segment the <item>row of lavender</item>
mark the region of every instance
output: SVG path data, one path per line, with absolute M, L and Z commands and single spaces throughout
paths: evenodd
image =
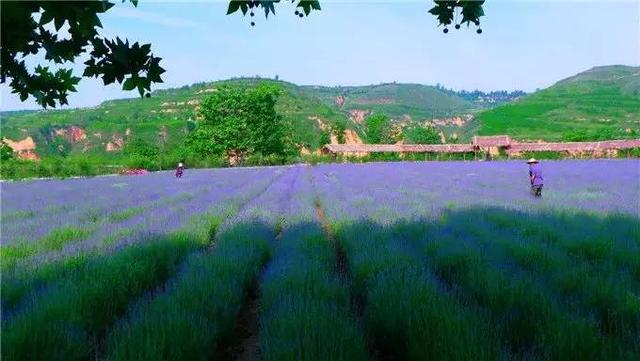
M 253 280 L 261 284 L 264 310 L 260 317 L 260 351 L 265 359 L 282 359 L 284 349 L 277 346 L 283 342 L 289 343 L 289 357 L 308 352 L 311 345 L 327 354 L 336 347 L 345 355 L 355 355 L 360 359 L 365 358 L 365 337 L 356 324 L 349 319 L 349 292 L 333 271 L 334 249 L 324 236 L 315 214 L 314 197 L 308 171 L 301 167 L 295 167 L 278 174 L 265 190 L 239 208 L 237 213 L 213 227 L 211 217 L 197 217 L 204 221 L 202 227 L 193 222 L 182 231 L 152 237 L 133 244 L 126 244 L 99 257 L 91 258 L 59 279 L 47 279 L 47 288 L 27 294 L 21 304 L 3 320 L 3 359 L 63 359 L 67 360 L 105 357 L 112 360 L 206 359 L 217 354 L 233 333 L 235 317 Z M 321 322 L 324 326 L 304 340 L 299 340 L 298 330 L 312 328 Z M 300 312 L 290 315 L 287 307 L 296 304 Z M 311 318 L 306 312 L 310 307 L 316 311 Z
M 212 174 L 188 186 L 200 194 L 176 203 L 167 190 L 163 199 L 151 201 L 139 215 L 183 203 L 168 215 L 182 219 L 170 227 L 167 217 L 151 216 L 149 220 L 159 219 L 158 226 L 136 236 L 97 241 L 91 236 L 64 244 L 61 250 L 45 250 L 9 268 L 9 281 L 18 296 L 8 303 L 3 273 L 3 311 L 3 346 L 3 359 L 25 359 L 198 360 L 226 358 L 235 336 L 236 319 L 248 294 L 258 293 L 257 342 L 240 342 L 239 349 L 251 357 L 274 360 L 321 359 L 355 360 L 368 358 L 465 360 L 470 359 L 636 359 L 640 353 L 638 334 L 640 327 L 640 227 L 635 215 L 598 215 L 576 212 L 575 208 L 636 213 L 629 200 L 640 193 L 640 188 L 618 186 L 639 173 L 638 163 L 612 162 L 600 164 L 611 177 L 602 180 L 584 175 L 590 169 L 580 162 L 550 164 L 548 177 L 557 188 L 535 203 L 514 179 L 520 178 L 521 164 L 501 163 L 493 170 L 485 163 L 437 163 L 348 165 L 235 170 L 230 188 Z M 559 181 L 564 177 L 591 181 L 590 185 Z M 496 200 L 480 199 L 483 193 Z M 21 218 L 13 215 L 6 222 Z
M 640 358 L 640 223 L 637 217 L 640 197 L 640 162 L 561 162 L 545 164 L 547 185 L 558 188 L 546 193 L 543 200 L 529 198 L 526 189 L 526 168 L 513 163 L 453 165 L 448 163 L 382 164 L 359 166 L 330 165 L 314 168 L 314 176 L 323 206 L 349 261 L 349 270 L 354 283 L 354 292 L 366 301 L 363 318 L 375 348 L 398 359 L 461 359 L 631 360 Z M 517 169 L 523 171 L 525 182 L 518 181 Z M 489 201 L 481 196 L 495 198 Z
M 339 201 L 327 206 L 340 207 L 348 216 L 358 215 L 362 218 L 378 220 L 436 215 L 444 208 L 462 208 L 488 206 L 497 206 L 526 211 L 544 211 L 558 209 L 580 210 L 603 213 L 618 212 L 636 215 L 640 213 L 640 160 L 579 160 L 575 161 L 547 161 L 542 164 L 544 179 L 543 197 L 539 199 L 530 197 L 528 169 L 524 162 L 415 162 L 324 165 L 314 168 L 314 175 L 323 187 L 330 187 L 331 194 L 340 194 Z
M 2 244 L 3 295 L 2 300 L 5 310 L 18 303 L 27 291 L 40 288 L 45 284 L 58 277 L 64 277 L 68 273 L 85 264 L 87 260 L 109 254 L 131 244 L 135 244 L 180 229 L 187 230 L 198 229 L 191 224 L 204 217 L 218 219 L 232 212 L 262 189 L 275 177 L 285 170 L 271 169 L 262 170 L 252 169 L 229 172 L 228 176 L 221 178 L 219 172 L 203 171 L 192 174 L 192 178 L 186 185 L 167 176 L 148 179 L 149 183 L 138 191 L 142 193 L 149 189 L 155 189 L 149 193 L 164 192 L 166 200 L 161 206 L 143 208 L 143 212 L 126 219 L 118 219 L 114 221 L 104 220 L 90 226 L 77 225 L 81 237 L 65 238 L 61 242 L 53 243 L 54 247 L 47 247 L 51 243 L 38 239 L 30 241 L 38 247 L 25 248 L 31 252 L 13 252 L 24 248 L 22 244 Z M 103 189 L 96 188 L 96 192 L 108 192 L 113 183 L 123 184 L 123 180 L 119 178 L 107 177 L 112 183 L 105 184 Z M 190 196 L 175 199 L 173 189 L 181 186 L 182 193 Z M 142 206 L 138 203 L 128 203 L 122 209 L 137 209 Z M 55 229 L 51 232 L 55 234 L 59 231 Z M 57 197 L 56 192 L 51 195 Z M 62 229 L 69 227 L 64 225 Z
M 237 357 L 230 345 L 240 342 L 239 352 L 249 359 L 259 358 L 274 360 L 299 359 L 305 355 L 311 358 L 365 359 L 366 355 L 365 337 L 355 322 L 350 319 L 348 290 L 334 273 L 334 255 L 332 246 L 327 241 L 315 215 L 313 193 L 308 172 L 305 168 L 297 167 L 290 170 L 270 186 L 268 190 L 250 202 L 234 217 L 230 218 L 220 226 L 213 249 L 207 252 L 196 252 L 184 263 L 180 272 L 170 281 L 164 291 L 137 304 L 108 337 L 106 357 L 111 360 L 201 360 Z M 258 340 L 254 343 L 233 341 L 236 318 L 248 293 L 259 292 Z M 301 338 L 300 330 L 308 330 Z
M 56 252 L 55 257 L 39 259 L 35 262 L 21 264 L 3 273 L 3 346 L 3 359 L 86 359 L 93 353 L 100 352 L 101 343 L 96 341 L 104 338 L 111 326 L 122 316 L 133 301 L 161 285 L 176 272 L 186 256 L 200 249 L 206 249 L 217 226 L 287 171 L 282 169 L 240 170 L 221 183 L 205 173 L 201 179 L 203 185 L 210 181 L 214 184 L 209 191 L 182 204 L 180 209 L 170 210 L 166 218 L 152 213 L 137 235 L 126 235 L 107 244 L 83 241 L 87 245 Z M 167 178 L 160 183 L 176 182 L 176 179 Z M 163 184 L 156 184 L 161 190 Z

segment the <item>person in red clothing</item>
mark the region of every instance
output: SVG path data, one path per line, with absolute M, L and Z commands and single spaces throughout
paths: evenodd
M 176 178 L 181 178 L 183 174 L 184 168 L 184 166 L 182 162 L 179 162 L 177 167 L 176 170 L 176 175 L 175 173 Z

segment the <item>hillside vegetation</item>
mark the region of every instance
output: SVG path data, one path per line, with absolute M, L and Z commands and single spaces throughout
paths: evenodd
M 199 116 L 198 111 L 202 100 L 223 85 L 233 85 L 241 87 L 252 87 L 259 83 L 267 83 L 279 86 L 283 91 L 277 102 L 277 110 L 292 127 L 291 139 L 299 148 L 312 151 L 329 142 L 358 142 L 365 136 L 362 124 L 365 117 L 374 113 L 385 113 L 395 120 L 407 120 L 426 121 L 436 118 L 459 117 L 481 108 L 477 104 L 452 91 L 439 87 L 411 84 L 386 84 L 356 87 L 336 87 L 300 86 L 282 81 L 254 78 L 238 78 L 228 80 L 190 85 L 171 89 L 155 91 L 150 98 L 123 99 L 107 101 L 93 108 L 58 110 L 3 112 L 2 117 L 2 137 L 13 141 L 10 145 L 28 153 L 31 158 L 39 158 L 72 154 L 86 154 L 114 159 L 125 144 L 135 138 L 157 145 L 163 151 L 173 151 L 182 144 L 186 135 L 194 128 Z M 14 142 L 29 138 L 33 140 L 21 145 Z
M 211 159 L 192 153 L 185 157 L 185 141 L 201 121 L 200 106 L 204 98 L 217 92 L 220 86 L 253 87 L 262 82 L 282 89 L 275 108 L 289 126 L 286 137 L 295 148 L 290 154 L 297 152 L 302 155 L 316 151 L 325 143 L 358 143 L 376 138 L 368 134 L 366 119 L 374 115 L 387 116 L 389 129 L 380 130 L 385 136 L 383 142 L 413 142 L 406 129 L 421 131 L 435 141 L 434 133 L 447 141 L 468 142 L 473 135 L 507 134 L 518 140 L 575 141 L 629 138 L 637 138 L 640 131 L 640 67 L 608 66 L 594 68 L 561 81 L 548 88 L 529 95 L 519 92 L 458 92 L 439 86 L 389 83 L 376 85 L 347 87 L 303 86 L 277 80 L 254 78 L 241 78 L 204 83 L 157 91 L 149 98 L 111 100 L 92 108 L 57 110 L 2 112 L 1 117 L 2 137 L 10 148 L 2 146 L 3 160 L 11 157 L 12 149 L 18 158 L 47 160 L 41 164 L 7 163 L 2 167 L 3 177 L 22 171 L 26 167 L 34 168 L 25 172 L 46 176 L 60 173 L 60 168 L 79 161 L 73 168 L 89 168 L 96 165 L 107 167 L 94 172 L 111 172 L 113 168 L 134 167 L 161 169 L 173 167 L 178 160 L 185 159 L 192 166 L 208 167 L 227 164 L 228 159 Z M 246 164 L 278 164 L 291 161 L 298 156 L 291 155 L 284 159 L 254 159 Z M 151 165 L 132 159 L 133 153 L 155 161 Z
M 453 93 L 448 92 L 438 87 L 415 84 L 401 84 L 394 83 L 377 85 L 350 87 L 331 87 L 309 86 L 303 87 L 306 91 L 316 96 L 326 104 L 335 104 L 336 98 L 343 95 L 345 100 L 342 106 L 345 110 L 356 110 L 363 109 L 375 112 L 381 112 L 396 118 L 408 116 L 415 120 L 454 116 L 472 111 L 476 107 L 473 103 Z
M 480 125 L 478 133 L 482 135 L 507 134 L 517 139 L 524 140 L 569 141 L 598 140 L 622 138 L 637 138 L 640 131 L 640 67 L 620 66 L 606 66 L 594 68 L 563 80 L 546 89 L 537 92 L 508 104 L 480 113 L 477 118 Z
M 216 91 L 216 87 L 226 84 L 241 86 L 253 86 L 259 81 L 279 84 L 284 91 L 278 101 L 277 109 L 280 114 L 293 125 L 292 137 L 295 143 L 310 148 L 318 148 L 321 144 L 321 127 L 341 122 L 349 129 L 346 116 L 307 94 L 298 87 L 289 83 L 255 79 L 237 79 L 210 83 L 201 83 L 174 89 L 163 90 L 154 92 L 152 97 L 144 99 L 135 98 L 107 101 L 96 107 L 92 108 L 22 112 L 7 112 L 2 114 L 2 137 L 14 140 L 32 137 L 37 145 L 36 153 L 40 156 L 55 155 L 56 151 L 54 139 L 59 134 L 71 141 L 72 150 L 93 153 L 117 152 L 129 137 L 137 137 L 159 145 L 163 148 L 170 149 L 180 144 L 197 119 L 200 102 L 207 95 Z M 71 126 L 76 127 L 74 136 L 66 134 Z

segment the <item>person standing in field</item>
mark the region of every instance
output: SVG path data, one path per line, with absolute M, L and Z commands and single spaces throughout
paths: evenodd
M 532 194 L 536 197 L 542 197 L 543 179 L 541 168 L 539 163 L 536 159 L 532 158 L 527 161 L 529 165 L 529 174 L 531 186 Z
M 176 178 L 181 178 L 183 174 L 184 168 L 184 166 L 182 162 L 179 162 L 177 167 L 176 170 L 176 175 L 175 173 Z

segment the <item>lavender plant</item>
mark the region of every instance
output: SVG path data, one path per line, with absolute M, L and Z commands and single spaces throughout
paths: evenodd
M 364 360 L 368 358 L 366 338 L 351 312 L 348 285 L 342 282 L 336 266 L 336 257 L 334 248 L 323 231 L 315 212 L 313 188 L 308 173 L 299 175 L 291 187 L 294 193 L 285 213 L 287 222 L 273 246 L 273 256 L 261 280 L 260 305 L 262 311 L 259 324 L 260 354 L 263 360 Z
M 194 360 L 240 356 L 228 352 L 250 351 L 234 330 L 240 314 L 251 303 L 256 303 L 258 326 L 252 336 L 257 340 L 253 355 L 266 360 L 296 359 L 521 360 L 639 360 L 640 294 L 640 164 L 638 160 L 544 161 L 545 186 L 542 199 L 530 197 L 526 165 L 520 162 L 439 162 L 344 164 L 215 170 L 188 170 L 181 180 L 164 171 L 141 177 L 119 177 L 3 183 L 0 247 L 2 278 L 2 358 L 9 360 L 37 359 Z

